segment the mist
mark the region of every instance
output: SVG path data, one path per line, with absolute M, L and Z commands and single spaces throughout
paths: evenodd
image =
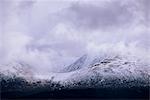
M 1 65 L 19 61 L 24 62 L 30 65 L 31 69 L 38 73 L 49 73 L 60 69 L 71 64 L 75 61 L 82 56 L 86 54 L 93 55 L 97 55 L 103 52 L 116 52 L 122 54 L 132 54 L 147 60 L 150 61 L 150 32 L 149 23 L 150 15 L 149 17 L 150 1 L 148 0 L 81 0 L 18 0 L 1 0 L 0 3 L 0 63 Z

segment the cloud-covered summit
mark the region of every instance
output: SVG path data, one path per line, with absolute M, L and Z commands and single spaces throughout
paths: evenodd
M 0 3 L 0 63 L 3 64 L 8 63 L 14 61 L 22 61 L 31 65 L 38 72 L 44 73 L 45 72 L 51 72 L 52 70 L 56 70 L 69 65 L 75 61 L 80 57 L 85 54 L 96 55 L 102 52 L 107 52 L 116 51 L 122 53 L 127 53 L 129 52 L 135 55 L 144 57 L 145 59 L 149 60 L 150 44 L 149 21 L 149 0 L 85 0 L 12 0 L 1 0 Z

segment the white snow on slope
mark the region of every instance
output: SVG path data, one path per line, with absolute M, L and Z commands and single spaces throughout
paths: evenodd
M 137 56 L 129 55 L 129 54 L 124 55 L 113 53 L 112 54 L 108 53 L 104 53 L 97 56 L 85 55 L 78 59 L 74 63 L 69 66 L 64 67 L 64 70 L 63 70 L 59 72 L 49 72 L 49 74 L 45 73 L 41 74 L 42 73 L 35 73 L 28 64 L 18 62 L 10 63 L 6 65 L 1 65 L 0 68 L 1 73 L 2 73 L 9 76 L 13 75 L 17 75 L 18 76 L 23 77 L 31 81 L 40 80 L 49 80 L 53 77 L 54 77 L 53 81 L 68 82 L 80 81 L 80 80 L 93 78 L 102 77 L 101 81 L 104 79 L 114 78 L 130 80 L 128 79 L 142 79 L 147 81 L 150 77 L 150 62 Z
M 22 77 L 28 80 L 29 79 L 30 81 L 33 77 L 33 72 L 28 64 L 27 64 L 20 62 L 12 62 L 4 65 L 0 65 L 0 73 L 1 73 L 9 77 L 11 77 L 15 75 L 15 76 Z

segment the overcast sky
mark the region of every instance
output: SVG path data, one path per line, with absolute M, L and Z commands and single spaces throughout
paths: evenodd
M 120 50 L 122 52 L 133 50 L 133 52 L 142 51 L 143 55 L 150 51 L 150 45 L 149 20 L 149 15 L 150 4 L 149 0 L 0 0 L 0 63 L 8 63 L 14 61 L 21 61 L 25 62 L 29 64 L 38 70 L 51 70 L 55 68 L 59 68 L 65 66 L 67 66 L 83 55 L 86 54 L 96 54 L 102 51 L 116 50 Z

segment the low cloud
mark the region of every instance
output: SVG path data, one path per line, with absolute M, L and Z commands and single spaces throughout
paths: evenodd
M 150 50 L 150 37 L 148 25 L 147 11 L 148 3 L 144 3 L 148 0 L 116 0 L 112 1 L 108 0 L 96 0 L 92 2 L 90 0 L 86 1 L 76 0 L 50 0 L 28 0 L 30 1 L 22 0 L 16 0 L 12 1 L 8 0 L 1 0 L 0 3 L 1 10 L 0 17 L 0 24 L 1 28 L 0 37 L 0 64 L 7 63 L 14 61 L 22 61 L 27 63 L 31 65 L 35 69 L 39 72 L 49 72 L 61 69 L 62 67 L 67 66 L 74 62 L 78 58 L 87 53 L 96 54 L 102 52 L 102 51 L 117 50 L 124 52 L 125 48 L 129 51 L 137 52 L 138 50 L 144 54 Z M 139 56 L 142 54 L 138 52 Z

